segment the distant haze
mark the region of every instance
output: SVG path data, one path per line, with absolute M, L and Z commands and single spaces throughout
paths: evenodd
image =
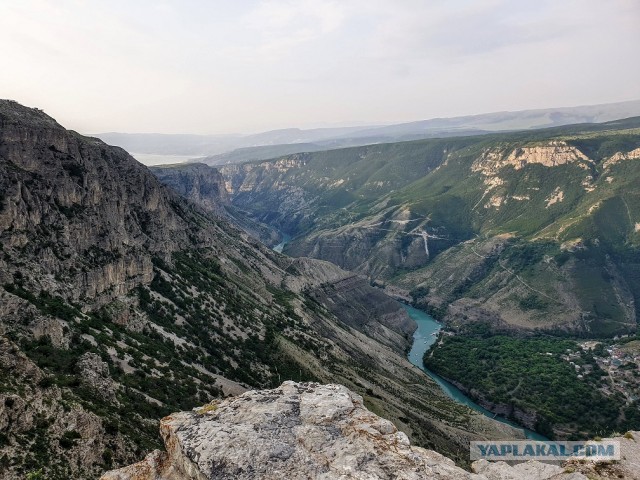
M 231 1 L 4 0 L 0 20 L 3 72 L 0 76 L 0 96 L 43 109 L 65 125 L 82 132 L 143 132 L 208 134 L 248 133 L 290 127 L 318 127 L 387 124 L 498 111 L 610 103 L 640 98 L 640 64 L 637 59 L 640 42 L 640 3 L 636 0 L 447 0 L 303 0 Z
M 172 164 L 194 159 L 212 165 L 218 165 L 273 158 L 294 153 L 319 151 L 353 146 L 441 137 L 479 135 L 491 132 L 535 129 L 581 123 L 598 123 L 640 116 L 640 100 L 608 104 L 563 108 L 528 110 L 513 112 L 497 112 L 471 116 L 428 119 L 420 121 L 382 126 L 370 126 L 314 129 L 282 129 L 247 135 L 208 135 L 104 133 L 95 135 L 107 143 L 119 146 L 132 153 L 135 158 L 147 165 Z

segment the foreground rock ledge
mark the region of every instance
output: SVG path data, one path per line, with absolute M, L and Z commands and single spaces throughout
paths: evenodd
M 275 390 L 250 391 L 239 396 L 206 406 L 198 410 L 170 415 L 161 421 L 161 432 L 167 449 L 166 453 L 154 452 L 142 462 L 104 475 L 101 480 L 266 479 L 375 479 L 379 478 L 418 479 L 430 478 L 455 479 L 471 478 L 469 473 L 455 466 L 453 461 L 435 452 L 411 446 L 407 437 L 390 422 L 375 415 L 364 407 L 362 397 L 339 385 L 286 382 Z
M 529 462 L 512 467 L 503 463 L 475 462 L 475 475 L 456 466 L 453 461 L 435 452 L 411 445 L 407 437 L 390 422 L 375 415 L 364 407 L 362 397 L 339 385 L 285 382 L 278 389 L 247 392 L 239 396 L 210 404 L 190 412 L 177 413 L 162 419 L 160 428 L 167 452 L 152 452 L 143 462 L 104 474 L 101 480 L 177 480 L 250 479 L 279 480 L 283 479 L 362 480 L 389 479 L 399 480 L 438 479 L 446 480 L 539 479 L 587 479 L 580 472 L 552 465 Z

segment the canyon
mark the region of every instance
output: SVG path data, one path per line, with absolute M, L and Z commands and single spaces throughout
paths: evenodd
M 8 101 L 0 101 L 0 331 L 2 338 L 0 405 L 0 472 L 4 479 L 19 479 L 40 472 L 48 478 L 94 478 L 109 468 L 126 465 L 161 446 L 155 422 L 164 415 L 258 388 L 274 387 L 286 380 L 340 383 L 361 394 L 366 406 L 394 422 L 415 444 L 430 447 L 464 465 L 468 442 L 475 438 L 518 438 L 518 431 L 455 404 L 405 358 L 415 326 L 399 305 L 359 276 L 325 261 L 279 255 L 236 226 L 226 209 L 219 178 L 205 179 L 180 193 L 195 195 L 192 202 L 169 188 L 123 150 L 67 130 L 43 112 Z M 197 196 L 199 191 L 223 197 L 209 201 Z

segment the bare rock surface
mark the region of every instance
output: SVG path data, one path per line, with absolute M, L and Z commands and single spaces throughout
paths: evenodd
M 620 442 L 620 449 L 621 457 L 620 461 L 602 462 L 585 461 L 573 460 L 567 461 L 564 466 L 566 471 L 583 474 L 587 478 L 596 480 L 601 479 L 615 479 L 640 480 L 640 432 L 637 431 L 627 432 L 624 436 L 613 438 Z
M 102 361 L 98 354 L 87 352 L 78 359 L 77 366 L 81 373 L 81 382 L 86 385 L 96 390 L 102 397 L 116 402 L 116 387 L 114 382 L 110 376 L 108 364 Z
M 579 473 L 567 471 L 559 465 L 534 461 L 517 464 L 512 466 L 504 462 L 489 462 L 485 460 L 478 460 L 472 464 L 473 471 L 482 475 L 488 479 L 495 480 L 519 480 L 523 479 L 532 480 L 562 479 L 567 480 L 585 480 L 588 478 Z
M 472 170 L 481 172 L 485 175 L 492 175 L 496 174 L 498 170 L 508 165 L 512 166 L 517 170 L 522 168 L 528 164 L 541 164 L 546 167 L 553 167 L 576 162 L 589 163 L 593 161 L 575 147 L 569 145 L 563 141 L 552 141 L 542 145 L 525 146 L 512 150 L 508 153 L 501 149 L 492 149 L 484 152 L 483 156 L 474 163 Z
M 435 452 L 410 445 L 408 438 L 391 423 L 366 409 L 360 396 L 339 385 L 286 382 L 275 390 L 250 391 L 238 397 L 208 405 L 199 410 L 174 414 L 161 420 L 161 431 L 167 450 L 167 456 L 157 452 L 138 464 L 105 474 L 102 480 L 161 479 L 318 479 L 453 479 L 480 478 L 456 466 L 453 461 Z

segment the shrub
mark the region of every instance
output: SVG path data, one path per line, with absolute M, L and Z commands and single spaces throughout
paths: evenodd
M 44 376 L 38 383 L 38 385 L 42 388 L 49 388 L 55 384 L 55 380 L 53 377 L 49 376 Z
M 40 470 L 30 472 L 26 475 L 25 479 L 28 480 L 44 480 L 44 476 L 43 471 L 42 469 L 38 469 Z
M 71 449 L 75 444 L 77 439 L 81 438 L 80 434 L 74 430 L 66 431 L 60 439 L 59 442 L 60 446 L 65 449 Z

